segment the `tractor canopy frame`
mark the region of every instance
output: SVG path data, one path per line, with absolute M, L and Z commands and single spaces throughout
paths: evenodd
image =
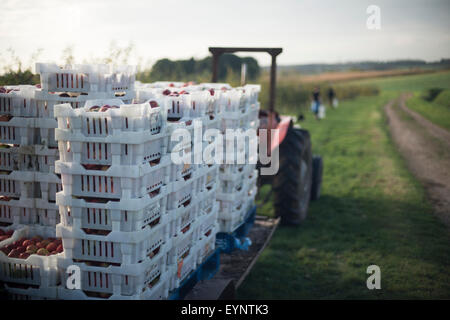
M 269 111 L 272 112 L 275 110 L 276 76 L 276 57 L 282 52 L 282 48 L 277 48 L 239 47 L 209 47 L 209 51 L 213 54 L 212 67 L 212 82 L 217 82 L 218 74 L 218 65 L 220 56 L 225 53 L 246 52 L 265 52 L 271 54 L 271 61 L 270 84 L 270 90 Z

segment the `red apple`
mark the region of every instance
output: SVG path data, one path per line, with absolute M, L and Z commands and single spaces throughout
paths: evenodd
M 171 91 L 167 89 L 163 91 L 162 94 L 165 95 L 170 95 L 171 93 Z
M 211 88 L 209 91 L 211 96 L 214 96 L 215 92 L 214 89 Z
M 22 259 L 26 259 L 31 255 L 25 252 L 24 252 L 20 254 L 18 258 Z
M 30 252 L 34 253 L 39 249 L 36 245 L 32 244 L 26 247 L 26 251 L 30 251 Z
M 9 236 L 5 235 L 1 235 L 0 238 L 0 242 L 5 240 L 9 238 Z
M 151 107 L 151 108 L 155 108 L 159 107 L 158 103 L 155 101 L 153 100 L 149 102 Z
M 111 108 L 111 106 L 109 105 L 105 105 L 100 108 L 100 112 L 104 112 Z
M 26 247 L 22 246 L 20 246 L 16 248 L 17 251 L 21 253 L 24 253 L 26 251 Z
M 53 242 L 49 244 L 46 247 L 46 249 L 50 252 L 55 251 L 57 248 L 58 247 L 56 243 Z
M 12 249 L 8 255 L 8 257 L 14 258 L 18 258 L 20 254 L 20 253 L 17 249 L 13 249 L 13 251 Z
M 44 256 L 48 255 L 49 254 L 48 250 L 44 248 L 40 248 L 36 253 L 39 255 Z
M 93 106 L 88 110 L 91 111 L 95 111 L 95 112 L 100 110 L 100 106 Z
M 0 251 L 1 251 L 6 255 L 8 255 L 10 252 L 10 250 L 9 250 L 5 247 L 1 248 Z
M 58 253 L 64 252 L 63 251 L 63 245 L 61 244 L 59 245 L 58 246 L 56 250 Z
M 34 241 L 32 240 L 26 240 L 22 242 L 22 246 L 27 247 L 31 245 L 34 245 Z

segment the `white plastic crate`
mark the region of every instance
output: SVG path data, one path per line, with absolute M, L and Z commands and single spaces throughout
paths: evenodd
M 107 65 L 66 65 L 63 69 L 55 64 L 50 64 L 36 63 L 36 72 L 40 74 L 42 89 L 47 91 L 86 92 L 97 92 L 120 91 L 134 90 L 135 72 L 134 67 L 128 66 L 118 67 L 112 68 Z
M 136 71 L 135 68 L 136 67 L 124 65 L 122 66 L 116 66 L 112 67 L 111 73 L 108 77 L 108 91 L 109 89 L 109 85 L 111 86 L 111 90 L 117 92 L 121 92 L 130 91 L 134 90 L 135 76 Z
M 15 171 L 10 172 L 8 171 L 2 171 L 0 174 L 0 191 L 1 195 L 8 197 L 17 198 L 26 198 L 24 199 L 32 198 L 34 193 L 34 183 L 33 183 L 35 176 L 35 172 Z
M 208 165 L 203 168 L 204 172 L 201 189 L 203 191 L 208 191 L 214 189 L 218 185 L 219 179 L 219 166 L 214 164 L 212 165 Z
M 2 196 L 0 199 L 0 223 L 5 224 L 13 224 L 17 225 L 24 224 L 35 224 L 37 220 L 37 211 L 35 208 L 35 199 L 30 198 L 17 200 Z
M 141 141 L 145 141 L 150 136 L 164 133 L 165 126 L 165 122 L 162 116 L 162 107 L 151 107 L 150 101 L 139 104 L 124 104 L 122 100 L 118 99 L 106 99 L 104 100 L 90 100 L 86 103 L 84 108 L 74 109 L 68 104 L 56 105 L 54 109 L 55 116 L 58 120 L 58 124 L 56 132 L 56 139 L 59 141 L 90 141 L 86 138 L 102 137 L 106 139 L 99 141 L 91 141 L 93 142 L 128 143 L 132 142 L 137 144 Z M 89 111 L 91 107 L 99 106 L 108 105 L 115 107 L 102 112 Z
M 193 178 L 186 181 L 173 181 L 168 184 L 169 191 L 168 204 L 168 209 L 170 210 L 179 208 L 190 202 L 194 200 L 198 193 L 200 192 L 199 185 L 200 180 L 196 174 L 199 173 L 195 173 Z
M 6 165 L 11 166 L 12 170 L 31 171 L 37 171 L 45 173 L 54 172 L 54 166 L 55 162 L 59 157 L 58 149 L 54 148 L 49 148 L 43 145 L 24 145 L 26 146 L 14 147 L 7 149 L 0 149 L 0 163 L 5 164 L 5 168 L 7 171 Z
M 160 188 L 168 182 L 168 167 L 170 162 L 167 156 L 161 160 L 159 164 L 153 167 L 149 166 L 111 166 L 104 170 L 88 170 L 76 163 L 69 163 L 57 161 L 55 171 L 61 173 L 63 188 L 66 194 L 70 194 L 81 197 L 123 199 L 141 198 L 148 194 L 158 192 Z
M 71 291 L 82 291 L 85 295 L 89 296 L 109 298 L 112 296 L 120 297 L 121 296 L 138 296 L 147 291 L 148 295 L 161 282 L 165 281 L 167 273 L 166 258 L 167 250 L 163 250 L 151 259 L 146 259 L 143 263 L 118 266 L 91 266 L 85 263 L 77 263 L 69 259 L 58 259 L 58 266 L 61 273 L 62 283 L 65 284 L 69 275 L 66 271 L 69 266 L 75 265 L 79 267 L 81 272 L 81 289 Z
M 41 288 L 47 288 L 55 286 L 59 283 L 60 279 L 56 269 L 56 260 L 58 256 L 61 256 L 65 253 L 47 256 L 42 256 L 35 254 L 30 255 L 27 259 L 11 258 L 0 252 L 0 281 L 20 284 L 32 286 L 38 286 Z M 30 238 L 37 235 L 45 237 L 55 237 L 55 229 L 53 228 L 34 226 L 28 226 L 16 230 L 11 238 L 7 239 L 8 244 L 25 237 L 29 237 Z M 5 242 L 0 243 L 3 246 Z
M 222 106 L 222 111 L 225 116 L 232 113 L 239 114 L 244 114 L 247 110 L 248 107 L 247 102 L 247 97 L 242 89 L 236 89 L 227 90 L 226 91 L 222 90 L 220 97 L 220 102 Z
M 220 178 L 220 179 L 227 180 L 233 180 L 243 173 L 246 168 L 247 164 L 221 164 L 219 168 Z
M 5 145 L 0 145 L 0 171 L 8 171 L 19 170 L 18 161 L 18 157 L 17 153 L 18 147 L 14 147 L 7 144 L 3 144 Z
M 32 287 L 24 289 L 25 288 L 19 287 L 9 286 L 5 284 L 5 289 L 8 293 L 9 299 L 14 300 L 57 300 L 57 286 L 42 288 L 32 288 Z
M 57 194 L 56 202 L 59 206 L 59 210 L 61 217 L 61 221 L 64 226 L 85 229 L 93 229 L 97 230 L 131 232 L 138 231 L 164 223 L 171 217 L 166 214 L 167 202 L 167 194 L 166 187 L 162 187 L 160 193 L 153 197 L 147 196 L 136 199 L 122 199 L 119 201 L 102 201 L 78 199 L 69 194 L 64 191 Z
M 212 212 L 217 202 L 215 189 L 211 189 L 204 192 L 202 192 L 202 199 L 200 202 L 200 211 L 199 215 L 207 215 Z
M 35 199 L 35 207 L 37 218 L 36 224 L 47 226 L 56 226 L 60 222 L 60 218 L 59 207 L 53 202 L 49 202 L 42 199 Z
M 219 217 L 218 221 L 219 225 L 219 232 L 231 233 L 241 226 L 244 221 L 245 213 L 243 209 L 240 210 L 239 214 L 234 215 L 228 219 L 224 219 L 220 217 Z
M 195 121 L 189 120 L 187 121 L 167 122 L 167 153 L 178 152 L 187 148 L 194 148 L 194 129 L 196 121 L 201 125 L 200 119 L 195 119 Z M 181 132 L 184 135 L 180 136 Z
M 201 149 L 194 155 L 195 149 L 194 151 L 190 145 L 178 151 L 170 153 L 171 160 L 170 169 L 170 181 L 183 181 L 188 180 L 193 178 L 198 172 L 202 167 L 201 165 L 195 163 L 197 159 L 201 159 L 203 149 Z M 174 159 L 176 155 L 177 159 Z
M 19 230 L 25 227 L 21 225 L 10 225 L 8 226 L 4 226 L 0 227 L 0 229 L 4 232 L 11 232 L 10 237 L 2 241 L 0 241 L 0 248 L 9 244 L 16 240 L 20 239 L 16 237 L 14 237 L 14 233 L 18 233 L 18 235 L 21 231 Z M 12 237 L 15 240 L 11 240 Z
M 59 141 L 59 150 L 62 162 L 76 162 L 82 165 L 103 165 L 107 166 L 114 165 L 123 165 L 127 166 L 138 165 L 155 165 L 166 153 L 166 145 L 167 141 L 165 135 L 161 134 L 156 136 L 149 136 L 148 140 L 136 142 L 132 140 L 127 143 L 112 143 L 101 141 L 105 138 L 91 139 L 88 141 Z
M 39 133 L 36 144 L 41 144 L 51 148 L 57 148 L 58 146 L 57 142 L 55 138 L 55 130 L 58 124 L 54 118 L 34 118 L 34 123 L 33 125 Z
M 198 255 L 198 251 L 197 247 L 193 247 L 193 252 L 186 257 L 178 261 L 170 267 L 170 271 L 172 274 L 171 290 L 178 288 L 181 284 L 191 273 L 191 272 L 195 270 L 197 266 Z
M 58 298 L 64 300 L 163 300 L 167 299 L 172 279 L 171 274 L 167 273 L 164 275 L 162 275 L 158 282 L 151 288 L 148 288 L 142 292 L 138 294 L 130 296 L 114 295 L 110 295 L 105 293 L 101 295 L 105 298 L 99 297 L 94 297 L 88 296 L 81 290 L 73 290 L 60 286 L 58 289 Z
M 195 252 L 195 247 L 198 243 L 199 239 L 199 221 L 195 221 L 187 231 L 183 233 L 178 233 L 176 236 L 172 237 L 172 247 L 168 254 L 168 264 L 176 264 L 180 260 L 187 257 L 193 252 Z
M 78 92 L 101 91 L 106 91 L 106 79 L 105 75 L 109 72 L 109 67 L 106 65 L 79 65 L 73 66 L 69 65 L 64 68 L 59 67 L 55 64 L 36 63 L 36 73 L 40 74 L 42 90 L 51 91 L 67 91 Z
M 42 118 L 54 118 L 54 106 L 61 104 L 70 104 L 73 109 L 83 108 L 88 100 L 109 99 L 119 99 L 126 103 L 131 104 L 134 97 L 135 96 L 133 92 L 128 92 L 123 95 L 116 94 L 113 92 L 105 93 L 107 92 L 91 92 L 80 94 L 81 93 L 63 92 L 50 92 L 36 88 L 31 93 L 32 97 L 31 102 L 33 109 L 37 109 L 35 117 Z
M 194 223 L 200 210 L 199 205 L 201 201 L 197 199 L 193 199 L 192 201 L 184 203 L 186 205 L 175 209 L 169 210 L 168 213 L 172 219 L 170 231 L 172 236 L 176 236 L 179 234 L 183 234 L 188 232 L 192 228 L 194 228 Z
M 29 118 L 13 117 L 8 120 L 0 121 L 0 143 L 20 145 L 31 145 L 35 143 L 37 137 L 34 126 L 34 118 Z
M 62 191 L 62 179 L 58 175 L 53 173 L 49 173 L 35 172 L 34 180 L 35 180 L 39 187 L 38 191 L 36 193 L 36 197 L 43 200 L 45 202 L 51 202 L 55 203 L 56 199 L 56 193 Z
M 87 234 L 82 230 L 77 228 L 65 227 L 60 224 L 55 228 L 58 236 L 62 237 L 65 254 L 66 258 L 79 261 L 84 261 L 101 262 L 115 264 L 123 264 L 127 265 L 132 264 L 139 263 L 156 254 L 169 240 L 169 223 L 158 225 L 151 229 L 147 228 L 141 231 L 127 232 L 112 232 L 107 235 L 101 235 Z
M 198 265 L 199 264 L 203 263 L 210 255 L 215 249 L 216 240 L 216 236 L 219 229 L 219 227 L 217 223 L 215 225 L 211 226 L 211 227 L 207 232 L 207 236 L 205 235 L 202 239 L 199 244 L 199 248 L 197 260 Z
M 36 87 L 31 85 L 21 85 L 17 86 L 8 93 L 0 93 L 0 114 L 11 115 L 15 117 L 37 117 L 38 112 L 35 104 L 33 98 Z
M 240 215 L 243 207 L 244 207 L 246 202 L 247 197 L 246 199 L 245 193 L 244 196 L 239 197 L 235 200 L 231 201 L 219 201 L 220 205 L 219 214 L 219 218 L 228 220 L 232 219 L 232 218 Z
M 239 193 L 244 187 L 244 186 L 246 179 L 245 175 L 241 175 L 234 178 L 236 179 L 230 180 L 220 180 L 220 184 L 219 191 L 221 193 L 228 193 L 226 194 Z
M 257 177 L 257 170 L 249 170 L 236 180 L 220 180 L 222 188 L 227 182 L 226 188 L 233 191 L 229 192 L 223 192 L 221 187 L 218 189 L 217 196 L 217 200 L 229 201 L 233 201 L 241 197 L 245 197 L 245 193 L 249 188 L 250 185 L 256 185 Z
M 248 84 L 243 87 L 244 91 L 245 89 L 245 93 L 247 96 L 247 103 L 251 105 L 258 104 L 258 97 L 261 90 L 261 85 L 249 84 Z
M 11 91 L 7 93 L 0 93 L 0 115 L 14 115 L 14 104 L 13 99 L 15 96 L 15 91 Z
M 199 217 L 199 237 L 201 238 L 208 237 L 208 231 L 212 229 L 216 225 L 218 217 L 219 204 L 216 202 L 211 209 L 211 211 L 207 214 L 205 214 Z
M 167 110 L 167 119 L 171 121 L 184 121 L 191 120 L 190 96 L 189 94 L 175 94 L 171 95 L 163 96 L 163 100 L 162 102 L 164 106 L 165 110 Z

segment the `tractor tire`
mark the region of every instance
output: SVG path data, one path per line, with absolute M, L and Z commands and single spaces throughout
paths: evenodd
M 289 127 L 285 138 L 279 146 L 279 171 L 275 176 L 273 182 L 274 200 L 275 213 L 277 217 L 281 217 L 281 223 L 285 225 L 299 225 L 306 217 L 309 206 L 312 177 L 312 158 L 310 137 L 308 131 Z
M 316 155 L 314 155 L 312 161 L 312 176 L 311 197 L 311 201 L 313 201 L 318 200 L 320 196 L 322 179 L 323 169 L 323 161 L 321 157 Z

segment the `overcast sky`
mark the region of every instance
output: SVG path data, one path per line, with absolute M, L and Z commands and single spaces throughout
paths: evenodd
M 121 47 L 133 43 L 135 48 L 130 63 L 137 63 L 140 57 L 145 63 L 152 63 L 163 57 L 186 59 L 191 57 L 202 58 L 208 54 L 207 46 L 281 46 L 284 50 L 279 59 L 279 64 L 299 64 L 319 62 L 339 62 L 369 60 L 416 59 L 435 60 L 450 56 L 450 0 L 304 0 L 249 1 L 243 0 L 208 1 L 204 0 L 176 1 L 141 0 L 68 0 L 2 0 L 0 12 L 0 54 L 3 61 L 8 58 L 7 48 L 12 48 L 21 59 L 27 62 L 37 49 L 43 49 L 39 60 L 61 62 L 63 48 L 73 46 L 76 59 L 80 62 L 92 56 L 100 57 L 105 55 L 113 40 Z M 381 30 L 369 30 L 366 26 L 367 15 L 366 10 L 371 3 L 381 8 Z M 269 57 L 262 54 L 255 56 L 262 65 L 269 65 Z

